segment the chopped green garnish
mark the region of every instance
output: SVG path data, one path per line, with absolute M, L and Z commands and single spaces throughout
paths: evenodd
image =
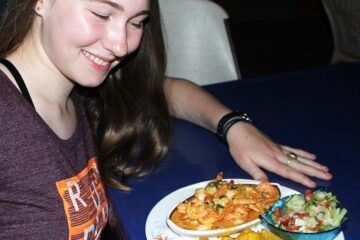
M 216 204 L 215 209 L 223 209 L 225 207 L 220 204 Z
M 216 189 L 220 188 L 221 182 L 224 182 L 221 180 L 218 180 L 214 181 L 208 184 L 205 188 L 205 189 L 213 187 L 218 188 Z

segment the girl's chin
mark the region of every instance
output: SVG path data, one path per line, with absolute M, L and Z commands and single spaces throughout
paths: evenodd
M 100 79 L 101 78 L 97 79 L 92 79 L 88 78 L 83 81 L 76 81 L 80 86 L 87 87 L 96 87 L 100 85 L 104 82 L 104 78 Z

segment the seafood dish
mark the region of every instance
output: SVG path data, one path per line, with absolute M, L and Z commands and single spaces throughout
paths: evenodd
M 211 181 L 204 187 L 195 190 L 195 194 L 189 198 L 178 204 L 170 216 L 170 220 L 178 226 L 184 229 L 195 230 L 211 230 L 229 228 L 246 223 L 255 219 L 266 212 L 274 203 L 280 199 L 280 192 L 278 187 L 267 182 L 262 182 L 258 184 L 235 184 L 233 180 L 227 181 L 223 180 L 223 175 L 221 171 L 215 179 Z

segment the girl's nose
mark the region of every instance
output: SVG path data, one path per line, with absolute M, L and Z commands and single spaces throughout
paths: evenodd
M 107 33 L 104 39 L 103 40 L 103 47 L 110 51 L 117 57 L 123 57 L 127 55 L 128 53 L 128 47 L 127 36 L 126 27 L 123 27 L 118 25 L 118 26 L 108 28 Z

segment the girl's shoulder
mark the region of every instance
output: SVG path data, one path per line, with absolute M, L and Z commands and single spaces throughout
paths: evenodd
M 0 110 L 1 114 L 3 114 L 14 110 L 14 108 L 18 110 L 23 107 L 24 107 L 24 102 L 23 97 L 21 93 L 6 74 L 0 69 Z
M 0 98 L 2 102 L 4 99 L 8 99 L 10 95 L 9 92 L 15 90 L 16 88 L 11 81 L 7 75 L 0 69 Z
M 13 85 L 10 79 L 6 73 L 0 68 L 0 85 L 5 87 L 8 88 L 12 85 Z

